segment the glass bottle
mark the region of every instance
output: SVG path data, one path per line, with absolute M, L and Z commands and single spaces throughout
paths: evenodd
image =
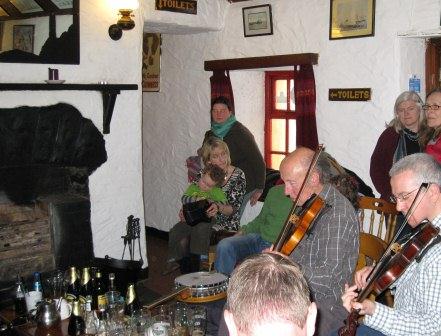
M 79 299 L 80 287 L 80 280 L 77 271 L 75 267 L 70 267 L 68 270 L 67 279 L 66 300 L 71 303 L 74 301 Z
M 106 290 L 103 283 L 100 270 L 97 270 L 95 276 L 95 288 L 93 289 L 92 304 L 92 309 L 95 310 L 106 309 L 107 307 L 107 302 L 105 292 L 106 294 Z
M 84 335 L 85 333 L 85 322 L 83 318 L 81 313 L 80 304 L 78 300 L 74 300 L 72 304 L 72 312 L 69 321 L 68 330 L 68 334 L 71 336 L 75 336 Z
M 22 279 L 18 274 L 17 276 L 15 291 L 14 304 L 15 313 L 16 317 L 24 316 L 27 313 L 25 297 L 26 291 Z
M 139 302 L 137 296 L 136 297 L 135 287 L 133 283 L 129 283 L 128 286 L 125 300 L 124 313 L 127 316 L 132 316 L 134 312 L 140 308 Z
M 107 323 L 105 310 L 101 309 L 97 311 L 98 324 L 96 334 L 98 336 L 106 336 L 108 333 L 108 327 Z
M 84 317 L 85 323 L 85 333 L 89 335 L 92 335 L 97 334 L 97 329 L 98 321 L 96 317 L 95 313 L 92 309 L 92 297 L 93 296 L 89 295 L 84 299 L 86 300 L 85 307 L 85 319 Z
M 107 303 L 109 307 L 109 308 L 113 308 L 116 304 L 118 304 L 120 297 L 120 292 L 117 291 L 114 282 L 115 278 L 115 274 L 113 273 L 109 273 L 109 283 L 108 290 L 105 295 L 106 295 Z
M 33 290 L 38 292 L 42 292 L 41 274 L 38 272 L 34 272 L 34 279 L 33 286 Z
M 109 278 L 109 282 L 108 291 L 116 291 L 115 284 L 114 285 L 115 278 L 115 274 L 113 273 L 109 273 L 108 278 Z
M 81 286 L 80 291 L 79 300 L 82 305 L 86 305 L 86 297 L 90 295 L 92 295 L 92 289 L 91 284 L 92 286 L 90 274 L 89 267 L 84 267 L 82 273 L 81 282 Z

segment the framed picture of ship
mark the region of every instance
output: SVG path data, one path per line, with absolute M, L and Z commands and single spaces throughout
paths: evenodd
M 329 39 L 331 40 L 349 38 L 354 38 L 372 36 L 374 35 L 375 21 L 375 0 L 330 0 L 330 16 Z
M 242 8 L 243 14 L 244 37 L 271 35 L 273 34 L 273 29 L 271 7 L 272 6 L 269 4 L 255 6 Z

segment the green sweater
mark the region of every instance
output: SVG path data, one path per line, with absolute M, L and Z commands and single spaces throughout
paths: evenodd
M 278 236 L 293 204 L 290 198 L 284 194 L 284 185 L 278 185 L 271 188 L 268 193 L 261 211 L 257 217 L 247 224 L 242 226 L 240 230 L 246 233 L 259 233 L 263 239 L 269 242 L 274 243 Z
M 205 199 L 220 203 L 225 204 L 227 203 L 227 199 L 224 191 L 219 187 L 214 187 L 207 191 L 202 191 L 196 182 L 190 184 L 182 197 L 182 204 L 190 203 L 194 202 L 198 200 Z

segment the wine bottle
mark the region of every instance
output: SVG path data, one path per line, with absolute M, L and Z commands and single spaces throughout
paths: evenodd
M 129 283 L 128 286 L 125 300 L 124 313 L 127 316 L 132 316 L 134 312 L 140 308 L 139 302 L 135 291 L 135 287 L 133 283 Z
M 79 299 L 80 289 L 80 280 L 79 278 L 75 267 L 70 267 L 68 271 L 67 280 L 68 283 L 66 291 L 66 300 L 70 302 L 71 303 L 74 301 Z
M 95 281 L 95 287 L 93 290 L 92 302 L 92 306 L 93 310 L 107 309 L 107 304 L 106 295 L 105 297 L 106 290 L 103 283 L 100 270 L 96 270 Z
M 15 290 L 14 305 L 15 313 L 16 317 L 18 317 L 26 315 L 27 311 L 26 306 L 25 296 L 26 292 L 22 279 L 18 274 L 17 278 Z
M 79 298 L 80 304 L 84 305 L 86 302 L 86 297 L 90 295 L 92 295 L 92 286 L 90 274 L 89 267 L 84 267 L 82 272 L 81 283 L 80 293 Z
M 69 320 L 68 329 L 68 334 L 71 336 L 75 336 L 84 335 L 85 333 L 85 322 L 83 318 L 81 313 L 80 304 L 78 300 L 74 300 L 72 306 L 72 312 Z

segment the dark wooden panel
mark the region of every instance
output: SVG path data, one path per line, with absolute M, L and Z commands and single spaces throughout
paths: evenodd
M 228 59 L 205 61 L 204 64 L 204 68 L 206 71 L 223 70 L 235 70 L 250 69 L 265 68 L 289 66 L 305 64 L 318 64 L 318 54 L 314 53 L 304 53 L 302 54 L 293 54 L 269 56 L 242 58 Z

